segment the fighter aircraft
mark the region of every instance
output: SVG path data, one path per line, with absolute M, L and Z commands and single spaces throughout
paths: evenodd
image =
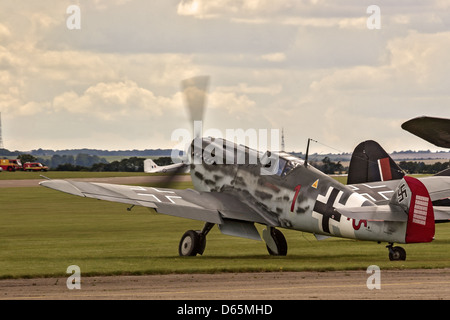
M 193 256 L 204 253 L 208 233 L 216 224 L 223 234 L 258 240 L 262 238 L 254 224 L 265 225 L 262 235 L 270 255 L 287 255 L 288 246 L 280 228 L 312 233 L 318 237 L 330 236 L 388 243 L 390 260 L 406 260 L 406 251 L 393 243 L 409 243 L 432 242 L 435 232 L 435 214 L 432 202 L 435 197 L 450 196 L 450 179 L 443 176 L 438 185 L 428 181 L 425 185 L 421 180 L 406 176 L 391 190 L 386 193 L 379 188 L 367 187 L 361 195 L 355 187 L 342 184 L 310 165 L 307 160 L 300 159 L 284 152 L 263 152 L 220 138 L 202 137 L 196 132 L 188 150 L 191 179 L 196 190 L 131 186 L 63 180 L 50 180 L 39 183 L 43 186 L 79 196 L 148 207 L 160 213 L 202 221 L 204 225 L 201 230 L 189 230 L 181 238 L 178 249 L 180 256 Z M 193 119 L 200 119 L 203 109 L 206 79 L 202 77 L 183 81 L 183 90 Z M 384 198 L 383 204 L 376 203 L 378 196 Z M 443 214 L 450 214 L 444 210 Z

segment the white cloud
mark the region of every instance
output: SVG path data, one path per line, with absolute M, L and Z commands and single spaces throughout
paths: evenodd
M 159 118 L 165 113 L 169 114 L 182 104 L 181 95 L 177 94 L 170 98 L 159 96 L 148 90 L 140 87 L 133 81 L 128 80 L 121 82 L 100 83 L 88 88 L 81 96 L 72 91 L 64 93 L 55 97 L 53 101 L 53 106 L 56 111 L 65 111 L 76 114 L 87 114 L 107 121 L 130 115 L 137 117 L 146 116 L 153 119 Z
M 211 74 L 211 92 L 208 100 L 207 125 L 219 128 L 285 128 L 287 146 L 300 150 L 308 136 L 338 144 L 346 151 L 364 137 L 375 139 L 387 137 L 393 143 L 405 138 L 398 124 L 419 112 L 447 116 L 450 98 L 448 93 L 450 66 L 445 63 L 450 52 L 449 15 L 445 0 L 414 4 L 409 1 L 377 3 L 381 8 L 381 30 L 368 30 L 366 26 L 366 8 L 372 3 L 355 0 L 340 2 L 328 0 L 280 0 L 182 0 L 164 1 L 128 0 L 80 2 L 82 30 L 68 31 L 65 23 L 67 2 L 29 1 L 22 3 L 7 1 L 0 4 L 0 110 L 4 119 L 5 135 L 17 137 L 17 147 L 34 136 L 51 148 L 53 144 L 75 143 L 107 148 L 128 141 L 136 148 L 167 144 L 173 129 L 182 126 L 189 126 L 180 93 L 179 80 L 201 74 Z M 378 122 L 373 128 L 368 120 Z M 54 132 L 65 132 L 56 137 Z
M 264 60 L 271 62 L 281 62 L 286 60 L 286 54 L 282 52 L 278 52 L 276 53 L 266 54 L 261 56 L 261 59 Z

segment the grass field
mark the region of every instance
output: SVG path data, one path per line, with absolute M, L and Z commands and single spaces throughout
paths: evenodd
M 83 275 L 143 274 L 170 273 L 200 273 L 258 271 L 288 271 L 365 269 L 373 263 L 383 269 L 392 268 L 437 268 L 450 266 L 450 224 L 437 224 L 436 239 L 433 243 L 402 245 L 407 250 L 407 261 L 390 262 L 385 244 L 348 240 L 335 238 L 318 242 L 311 234 L 284 230 L 289 248 L 287 257 L 269 257 L 263 242 L 244 239 L 222 235 L 215 226 L 209 234 L 204 256 L 180 258 L 178 254 L 179 239 L 186 230 L 202 228 L 201 222 L 161 215 L 142 207 L 136 207 L 129 213 L 126 205 L 76 197 L 41 187 L 27 188 L 4 188 L 0 190 L 0 278 L 66 276 L 67 267 L 74 264 L 79 266 Z M 182 183 L 179 187 L 190 187 L 190 183 Z
M 141 176 L 146 175 L 150 175 L 143 172 L 129 173 L 131 172 L 93 172 L 75 171 L 71 172 L 63 171 L 34 172 L 26 172 L 22 171 L 10 172 L 5 171 L 0 173 L 0 180 L 13 180 L 36 179 L 42 179 L 41 175 L 48 177 L 52 179 L 63 179 L 86 178 L 97 178 L 118 177 Z

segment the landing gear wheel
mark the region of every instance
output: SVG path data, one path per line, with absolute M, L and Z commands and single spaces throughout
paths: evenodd
M 406 252 L 404 248 L 397 246 L 395 247 L 394 248 L 392 244 L 386 247 L 389 249 L 389 257 L 390 261 L 402 261 L 406 260 Z
M 273 251 L 266 245 L 268 251 L 270 255 L 277 256 L 286 256 L 287 254 L 287 243 L 285 238 L 282 232 L 277 229 L 273 228 L 271 228 L 271 236 L 275 243 L 277 248 L 278 253 L 277 253 Z
M 199 233 L 193 230 L 188 230 L 182 237 L 179 244 L 179 255 L 182 256 L 196 256 L 201 250 L 203 245 L 203 251 L 206 242 L 206 238 L 202 242 Z

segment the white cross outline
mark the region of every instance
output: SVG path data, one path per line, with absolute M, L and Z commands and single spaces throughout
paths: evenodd
M 161 202 L 161 200 L 157 197 L 155 195 L 151 194 L 137 193 L 137 195 L 143 196 L 147 196 L 154 197 L 156 201 Z
M 156 191 L 156 192 L 163 193 L 175 193 L 174 191 L 166 190 L 160 190 L 156 188 L 152 187 L 149 189 L 152 189 Z
M 165 196 L 171 203 L 175 204 L 175 202 L 171 199 L 174 198 L 182 199 L 182 197 L 180 196 Z
M 173 195 L 174 196 L 165 195 L 164 197 L 172 203 L 172 204 L 176 204 L 174 200 L 171 199 L 182 199 L 182 197 L 181 196 Z M 142 196 L 144 196 L 153 197 L 157 202 L 162 203 L 162 202 L 157 196 L 153 194 L 143 193 L 137 193 L 137 195 Z M 152 189 L 157 192 L 160 193 L 168 193 L 175 194 L 175 192 L 174 191 L 166 190 L 160 190 L 156 188 L 152 187 L 149 189 Z M 138 186 L 139 187 L 135 187 L 131 188 L 131 190 L 140 191 L 150 191 L 146 189 L 146 188 Z
M 384 194 L 395 192 L 393 191 L 395 190 L 388 190 L 384 191 L 378 191 L 377 193 L 386 200 L 390 200 L 391 199 Z M 360 184 L 370 189 L 384 188 L 388 188 L 389 189 L 386 185 L 372 186 L 371 186 L 367 184 Z M 375 202 L 377 200 L 367 193 L 360 193 L 360 195 L 366 197 L 366 199 L 370 200 Z M 361 189 L 356 186 L 352 185 L 347 186 L 349 187 L 354 191 L 360 190 Z

